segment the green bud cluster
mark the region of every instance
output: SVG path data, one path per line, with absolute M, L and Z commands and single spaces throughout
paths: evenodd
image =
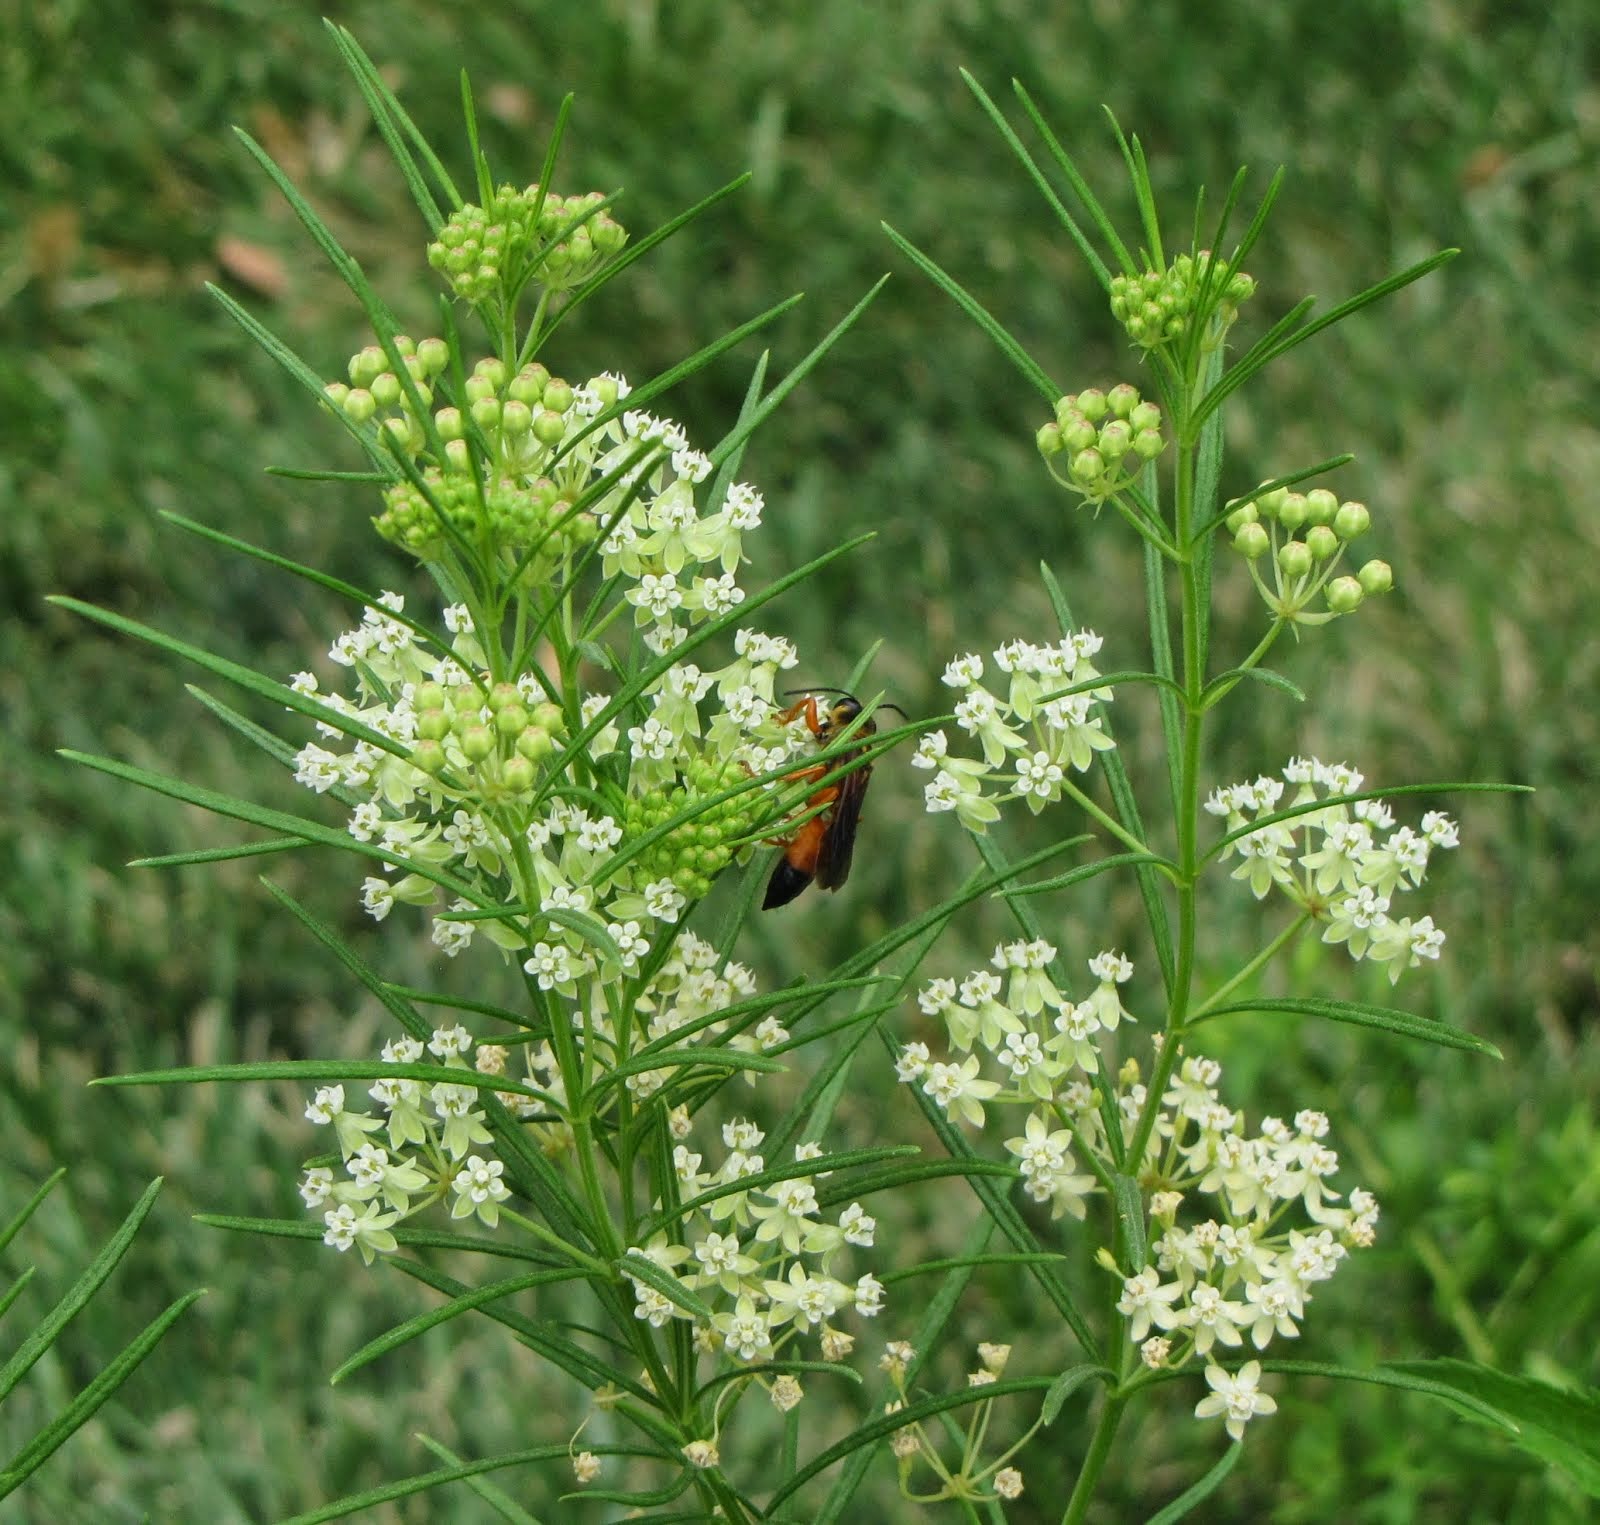
M 1111 311 L 1136 343 L 1149 351 L 1180 340 L 1188 333 L 1197 316 L 1208 325 L 1207 348 L 1220 341 L 1223 333 L 1237 319 L 1239 306 L 1255 292 L 1255 280 L 1245 272 L 1235 270 L 1227 260 L 1206 250 L 1193 255 L 1181 253 L 1167 269 L 1112 277 L 1110 291 Z
M 636 860 L 639 877 L 646 881 L 667 878 L 692 901 L 708 893 L 714 879 L 732 860 L 735 854 L 760 826 L 759 791 L 752 790 L 715 804 L 679 824 L 643 851 Z M 695 807 L 697 803 L 733 788 L 749 777 L 738 763 L 702 759 L 686 766 L 681 785 L 651 790 L 628 800 L 623 821 L 625 843 Z
M 1160 410 L 1154 403 L 1142 401 L 1138 389 L 1123 382 L 1106 391 L 1091 389 L 1063 396 L 1056 402 L 1054 419 L 1037 430 L 1036 443 L 1055 480 L 1097 505 L 1132 485 L 1144 464 L 1157 458 L 1166 447 Z
M 1371 514 L 1363 503 L 1340 500 L 1329 490 L 1317 489 L 1302 493 L 1279 487 L 1232 508 L 1224 521 L 1235 548 L 1250 564 L 1253 579 L 1267 604 L 1280 619 L 1314 625 L 1354 611 L 1367 596 L 1388 592 L 1394 580 L 1388 563 L 1370 559 L 1353 575 L 1335 575 L 1349 543 L 1370 528 Z M 1327 611 L 1310 612 L 1309 605 L 1320 594 Z M 1270 588 L 1259 568 L 1270 566 L 1273 582 Z
M 553 752 L 566 727 L 560 706 L 547 701 L 529 705 L 515 684 L 500 682 L 487 691 L 473 683 L 449 688 L 433 682 L 418 685 L 414 697 L 417 741 L 410 760 L 426 773 L 438 775 L 454 758 L 463 759 L 472 779 L 469 789 L 485 802 L 524 797 L 531 792 L 539 778 L 538 765 Z
M 553 292 L 572 288 L 592 276 L 604 261 L 619 252 L 627 240 L 626 230 L 604 211 L 592 211 L 606 199 L 598 191 L 566 198 L 533 184 L 522 190 L 509 186 L 499 187 L 487 208 L 468 204 L 453 213 L 427 249 L 428 262 L 446 278 L 458 296 L 475 303 L 498 297 L 509 303 L 517 297 L 529 281 L 537 281 Z
M 574 387 L 535 362 L 512 374 L 497 358 L 480 359 L 465 383 L 465 408 L 443 405 L 432 412 L 434 443 L 415 409 L 413 396 L 393 372 L 382 349 L 371 345 L 350 359 L 351 384 L 332 383 L 324 390 L 329 401 L 357 423 L 374 421 L 395 451 L 419 462 L 421 485 L 409 479 L 391 484 L 384 492 L 384 511 L 372 521 L 385 539 L 424 560 L 439 559 L 450 538 L 449 526 L 482 554 L 504 553 L 533 582 L 543 581 L 562 558 L 592 542 L 599 528 L 589 514 L 571 515 L 572 495 L 542 474 L 573 423 Z M 444 341 L 433 337 L 416 343 L 402 335 L 394 342 L 409 371 L 416 401 L 432 406 L 434 380 L 450 358 Z M 468 431 L 488 457 L 481 482 L 467 440 Z M 594 385 L 604 406 L 616 401 L 615 382 L 602 377 Z

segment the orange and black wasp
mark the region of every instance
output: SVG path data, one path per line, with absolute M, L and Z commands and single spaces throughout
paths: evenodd
M 789 835 L 774 840 L 785 849 L 771 876 L 763 902 L 763 910 L 785 905 L 799 896 L 812 881 L 827 891 L 839 888 L 848 877 L 863 802 L 871 772 L 870 762 L 855 768 L 815 791 L 806 801 L 806 811 L 814 811 Z M 802 717 L 820 747 L 825 747 L 853 724 L 863 746 L 840 753 L 822 764 L 796 771 L 788 777 L 797 781 L 814 780 L 847 767 L 866 749 L 867 740 L 878 732 L 871 718 L 860 719 L 864 706 L 853 696 L 841 690 L 819 690 L 810 692 L 776 717 L 782 725 Z M 825 710 L 819 710 L 818 693 L 838 694 Z M 897 706 L 883 705 L 900 713 Z

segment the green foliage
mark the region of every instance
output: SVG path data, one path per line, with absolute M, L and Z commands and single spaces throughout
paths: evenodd
M 1576 62 L 1595 47 L 1595 18 L 1574 0 L 1519 18 L 1382 5 L 1278 7 L 1218 33 L 1173 6 L 1126 28 L 1056 25 L 1023 5 L 923 4 L 893 21 L 841 0 L 773 17 L 702 3 L 451 13 L 400 4 L 341 16 L 404 81 L 423 130 L 448 141 L 458 62 L 479 80 L 480 131 L 498 162 L 511 162 L 569 86 L 581 92 L 569 152 L 593 183 L 630 185 L 624 220 L 648 227 L 749 166 L 711 247 L 666 243 L 570 333 L 581 354 L 633 353 L 653 372 L 792 289 L 838 311 L 896 256 L 865 233 L 880 217 L 941 256 L 1053 372 L 1122 368 L 1091 308 L 1099 296 L 1019 171 L 1010 177 L 951 69 L 960 60 L 994 92 L 1015 73 L 1076 147 L 1101 141 L 1090 105 L 1106 99 L 1145 135 L 1158 192 L 1249 162 L 1294 168 L 1274 218 L 1262 311 L 1405 264 L 1443 239 L 1466 250 L 1445 277 L 1335 341 L 1336 366 L 1288 359 L 1229 445 L 1244 460 L 1266 439 L 1308 461 L 1346 442 L 1322 424 L 1336 414 L 1363 445 L 1343 491 L 1415 505 L 1390 525 L 1389 559 L 1413 571 L 1311 738 L 1287 694 L 1277 704 L 1282 752 L 1333 735 L 1379 779 L 1501 777 L 1540 783 L 1539 796 L 1477 808 L 1451 891 L 1460 958 L 1431 1011 L 1501 1047 L 1507 1066 L 1303 1026 L 1294 1051 L 1265 1016 L 1218 1029 L 1225 1061 L 1290 1096 L 1318 1089 L 1359 1120 L 1391 1226 L 1363 1274 L 1386 1295 L 1336 1287 L 1319 1307 L 1340 1361 L 1450 1348 L 1566 1386 L 1600 1381 L 1590 1341 L 1600 1270 L 1593 1220 L 1596 979 L 1589 910 L 1600 890 L 1600 854 L 1581 804 L 1600 724 L 1572 695 L 1596 687 L 1595 576 L 1586 523 L 1595 400 L 1584 312 L 1598 237 Z M 8 793 L 1 847 L 0 1026 L 11 1053 L 0 1108 L 28 1173 L 72 1158 L 90 1243 L 106 1237 L 138 1183 L 160 1170 L 185 1207 L 281 1200 L 302 1133 L 295 1093 L 85 1093 L 94 1073 L 371 1048 L 372 1006 L 352 1007 L 346 972 L 304 957 L 301 930 L 257 891 L 249 863 L 161 876 L 123 872 L 125 859 L 218 840 L 186 810 L 67 777 L 51 750 L 65 744 L 294 805 L 273 763 L 170 717 L 171 667 L 43 607 L 43 594 L 66 590 L 286 674 L 340 617 L 334 601 L 185 543 L 156 517 L 173 508 L 363 582 L 371 561 L 366 488 L 264 477 L 268 462 L 348 465 L 331 430 L 308 457 L 300 400 L 269 366 L 240 362 L 237 336 L 197 290 L 218 275 L 326 369 L 364 340 L 344 299 L 222 128 L 232 120 L 313 181 L 312 199 L 408 322 L 425 328 L 434 294 L 410 273 L 409 205 L 334 68 L 306 65 L 321 44 L 313 9 L 246 4 L 143 19 L 132 45 L 123 8 L 55 3 L 27 9 L 0 106 L 8 196 L 3 540 Z M 1108 589 L 1140 571 L 1086 536 L 1038 474 L 1027 416 L 1037 403 L 983 336 L 908 271 L 789 409 L 781 459 L 766 453 L 777 564 L 799 565 L 851 526 L 877 529 L 877 548 L 831 566 L 813 598 L 784 606 L 804 649 L 839 661 L 886 634 L 879 678 L 914 716 L 942 706 L 927 651 L 1045 614 L 1032 567 L 1042 543 Z M 170 1517 L 262 1518 L 417 1467 L 406 1430 L 425 1426 L 477 1456 L 523 1443 L 529 1425 L 492 1417 L 496 1343 L 453 1352 L 406 1413 L 323 1393 L 320 1377 L 373 1331 L 301 1245 L 242 1260 L 225 1236 L 177 1235 L 155 1271 L 169 1297 L 203 1279 L 218 1293 L 154 1355 L 173 1400 L 160 1451 L 114 1402 L 74 1444 L 72 1491 L 37 1475 L 38 1519 L 66 1518 L 88 1493 L 116 1520 L 164 1498 Z M 1240 1520 L 1580 1520 L 1588 1505 L 1551 1476 L 1413 1398 L 1324 1404 L 1306 1388 L 1218 1496 Z M 772 968 L 817 967 L 935 899 L 947 849 L 921 823 L 915 786 L 882 768 L 850 896 L 764 933 Z M 310 859 L 282 881 L 364 949 L 360 919 Z M 690 423 L 737 413 L 745 380 L 732 369 L 696 376 L 679 411 Z M 1151 1466 L 1194 1477 L 1215 1459 L 1182 1424 L 1138 1439 Z M 1216 776 L 1239 775 L 1273 739 L 1222 731 Z M 1295 667 L 1307 690 L 1347 657 L 1337 630 Z M 1055 1339 L 1051 1314 L 979 1304 L 993 1321 Z M 841 1098 L 841 1116 L 870 1141 L 877 1102 L 865 1088 Z M 1111 1500 L 1120 1518 L 1148 1515 L 1170 1488 Z M 427 947 L 386 970 L 428 989 Z M 1130 925 L 1138 900 L 1118 886 L 1106 915 Z M 1223 629 L 1259 617 L 1244 601 L 1216 612 Z M 198 1348 L 220 1337 L 234 1359 L 223 1373 Z M 1351 979 L 1351 999 L 1379 1005 L 1388 992 Z M 99 1325 L 95 1349 L 117 1349 L 128 1329 Z M 1117 607 L 1084 610 L 1115 640 Z M 1436 1137 L 1472 1141 L 1441 1162 Z

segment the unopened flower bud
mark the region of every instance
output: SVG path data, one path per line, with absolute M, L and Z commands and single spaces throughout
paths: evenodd
M 459 440 L 464 437 L 464 423 L 460 410 L 452 406 L 437 409 L 434 416 L 435 427 L 441 438 L 447 442 Z
M 491 431 L 499 427 L 501 415 L 501 405 L 498 399 L 491 394 L 481 397 L 472 403 L 471 412 L 475 422 L 481 430 Z
M 1142 459 L 1147 461 L 1156 459 L 1166 448 L 1166 439 L 1157 429 L 1147 428 L 1140 430 L 1134 437 L 1132 444 L 1133 453 Z
M 532 789 L 537 776 L 533 763 L 520 756 L 514 756 L 507 760 L 502 769 L 502 780 L 505 786 L 512 791 L 521 793 Z
M 1048 459 L 1060 453 L 1066 447 L 1059 424 L 1052 422 L 1040 427 L 1036 433 L 1036 444 L 1042 456 Z
M 423 739 L 411 751 L 410 760 L 413 765 L 425 773 L 435 775 L 442 773 L 447 763 L 447 757 L 439 741 Z
M 1106 398 L 1107 405 L 1114 416 L 1126 421 L 1140 400 L 1138 389 L 1127 383 L 1119 383 L 1108 391 Z
M 1381 594 L 1390 591 L 1393 585 L 1392 570 L 1388 563 L 1380 560 L 1370 560 L 1359 569 L 1357 576 L 1364 591 L 1370 596 Z
M 1333 528 L 1342 540 L 1349 541 L 1366 532 L 1371 522 L 1370 513 L 1364 504 L 1354 501 L 1347 501 L 1340 506 L 1333 520 Z
M 412 421 L 401 416 L 393 416 L 384 420 L 381 427 L 392 448 L 402 451 L 414 448 L 416 443 Z
M 1259 515 L 1256 504 L 1252 503 L 1231 510 L 1225 520 L 1225 525 L 1229 533 L 1236 536 L 1245 525 L 1258 523 Z
M 532 715 L 533 723 L 543 729 L 554 734 L 564 730 L 564 717 L 560 706 L 551 701 L 545 701 L 535 706 Z
M 574 391 L 570 384 L 564 380 L 557 378 L 550 381 L 544 391 L 543 402 L 545 407 L 558 414 L 563 414 L 571 407 L 574 396 Z
M 417 734 L 421 739 L 429 741 L 441 741 L 451 732 L 451 719 L 442 708 L 433 708 L 420 711 L 417 721 Z
M 1132 409 L 1128 416 L 1128 423 L 1135 432 L 1150 429 L 1159 429 L 1161 425 L 1161 411 L 1157 405 L 1148 401 L 1142 401 Z
M 1258 523 L 1251 522 L 1242 525 L 1233 542 L 1235 550 L 1252 562 L 1266 554 L 1270 548 L 1270 538 L 1266 530 Z
M 1288 489 L 1280 487 L 1258 496 L 1255 500 L 1255 504 L 1264 518 L 1270 521 L 1277 521 L 1283 506 L 1288 497 Z
M 533 423 L 533 435 L 540 443 L 550 447 L 560 442 L 566 431 L 565 421 L 560 413 L 546 410 L 535 416 Z
M 1116 419 L 1102 427 L 1099 435 L 1098 446 L 1099 451 L 1108 461 L 1116 462 L 1126 455 L 1132 444 L 1132 436 L 1127 423 L 1121 419 Z
M 1319 488 L 1312 490 L 1305 495 L 1307 522 L 1314 525 L 1330 525 L 1338 510 L 1338 501 L 1335 495 L 1326 489 Z
M 368 388 L 372 381 L 387 369 L 388 360 L 380 346 L 368 345 L 351 358 L 348 368 L 351 383 L 358 388 Z
M 342 407 L 346 416 L 356 423 L 368 422 L 376 413 L 376 403 L 371 394 L 363 388 L 350 389 L 343 400 Z
M 534 418 L 532 411 L 526 404 L 509 399 L 501 408 L 500 417 L 500 427 L 507 436 L 514 439 L 524 436 L 533 428 Z
M 516 753 L 532 762 L 537 762 L 547 755 L 553 750 L 554 744 L 549 732 L 535 725 L 530 725 L 517 736 L 515 743 Z
M 1075 453 L 1094 445 L 1098 435 L 1097 427 L 1081 412 L 1074 410 L 1061 423 L 1062 435 L 1068 450 Z
M 1298 578 L 1309 574 L 1314 564 L 1312 555 L 1307 545 L 1299 541 L 1288 541 L 1279 550 L 1277 560 L 1282 571 L 1291 578 Z
M 1340 547 L 1339 538 L 1330 525 L 1322 523 L 1312 525 L 1305 536 L 1306 543 L 1313 556 L 1319 563 L 1327 560 L 1336 554 Z
M 418 344 L 415 351 L 415 356 L 424 376 L 435 376 L 444 372 L 449 360 L 449 347 L 443 339 L 436 337 L 425 338 Z
M 1305 495 L 1295 492 L 1286 492 L 1277 510 L 1276 517 L 1283 527 L 1291 532 L 1298 529 L 1308 518 L 1308 509 Z
M 403 396 L 403 389 L 397 377 L 391 372 L 386 371 L 375 377 L 369 385 L 369 389 L 376 402 L 385 407 L 393 407 L 399 404 Z
M 1106 414 L 1109 407 L 1105 393 L 1097 389 L 1086 389 L 1074 399 L 1075 407 L 1092 423 L 1097 424 Z
M 470 761 L 476 762 L 483 761 L 495 752 L 495 735 L 491 728 L 480 723 L 465 728 L 461 734 L 460 741 L 463 752 Z
M 1341 576 L 1330 581 L 1324 591 L 1329 610 L 1336 614 L 1347 614 L 1354 611 L 1364 599 L 1365 593 L 1358 578 L 1351 576 Z
M 332 405 L 337 408 L 343 408 L 352 388 L 342 382 L 330 382 L 324 388 L 324 394 Z
M 529 717 L 525 707 L 520 704 L 512 704 L 498 711 L 494 717 L 494 729 L 499 735 L 509 738 L 518 736 L 527 726 Z
M 1075 481 L 1086 485 L 1093 484 L 1103 476 L 1105 469 L 1105 462 L 1099 451 L 1091 448 L 1080 451 L 1073 456 L 1069 464 L 1069 473 Z

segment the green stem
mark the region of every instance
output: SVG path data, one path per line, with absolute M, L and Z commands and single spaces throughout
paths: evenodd
M 1314 920 L 1309 912 L 1305 912 L 1265 946 L 1232 976 L 1191 1010 L 1187 1019 L 1187 1026 L 1192 1026 L 1240 986 L 1248 981 L 1291 943 Z
M 1089 1448 L 1066 1509 L 1061 1519 L 1061 1525 L 1079 1525 L 1085 1518 L 1107 1459 L 1126 1404 L 1126 1397 L 1118 1394 L 1109 1395 L 1099 1415 Z
M 1266 633 L 1249 655 L 1239 666 L 1239 671 L 1232 677 L 1222 681 L 1206 700 L 1206 709 L 1214 708 L 1243 680 L 1242 672 L 1254 669 L 1261 662 L 1287 626 L 1288 622 L 1280 617 L 1273 620 Z
M 1132 851 L 1143 854 L 1149 854 L 1150 850 L 1146 844 L 1100 807 L 1085 793 L 1072 783 L 1070 777 L 1062 780 L 1062 792 L 1095 820 L 1108 832 Z

